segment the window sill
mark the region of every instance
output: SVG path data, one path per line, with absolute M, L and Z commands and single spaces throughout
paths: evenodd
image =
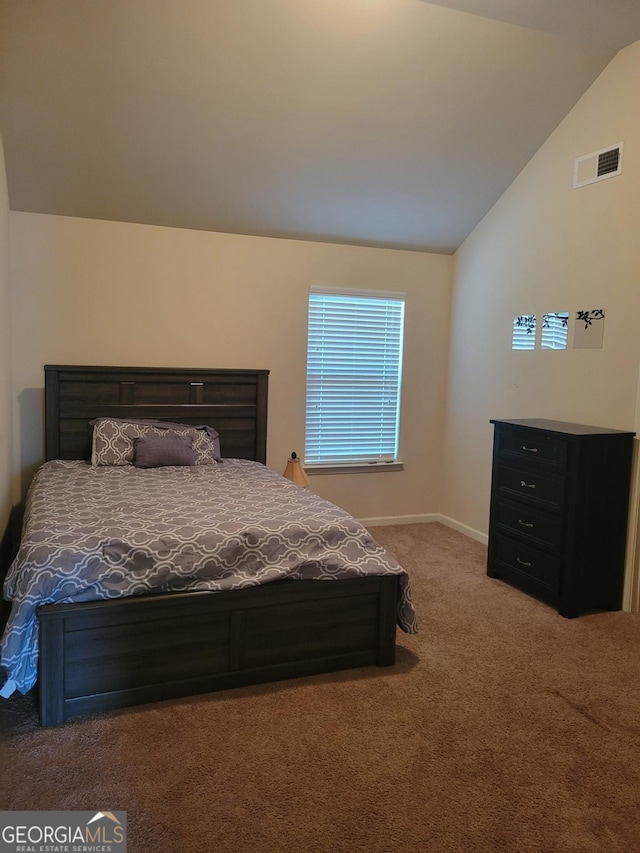
M 385 471 L 400 471 L 404 470 L 404 464 L 400 461 L 383 463 L 361 463 L 339 464 L 313 465 L 304 465 L 305 471 L 309 476 L 331 474 L 379 473 Z

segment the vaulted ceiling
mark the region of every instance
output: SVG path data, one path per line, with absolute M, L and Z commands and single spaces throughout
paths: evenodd
M 629 0 L 333 0 L 0 0 L 0 121 L 12 210 L 251 234 L 447 252 L 455 250 L 618 51 L 640 37 L 640 2 Z M 594 126 L 593 151 L 617 141 L 601 138 Z

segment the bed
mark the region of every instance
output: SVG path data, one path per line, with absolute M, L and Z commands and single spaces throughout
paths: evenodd
M 52 492 L 41 491 L 30 501 L 40 508 L 40 520 L 62 495 L 59 478 L 71 472 L 79 481 L 68 494 L 82 495 L 86 478 L 101 479 L 120 498 L 120 517 L 131 500 L 143 504 L 148 495 L 148 512 L 154 516 L 154 488 L 178 496 L 174 473 L 192 490 L 220 489 L 226 480 L 225 507 L 237 488 L 234 471 L 256 495 L 264 490 L 270 506 L 285 507 L 299 501 L 307 504 L 314 542 L 325 513 L 334 537 L 348 540 L 348 567 L 367 552 L 367 574 L 358 567 L 344 576 L 314 557 L 295 569 L 283 571 L 262 550 L 242 559 L 244 577 L 239 581 L 224 570 L 215 579 L 189 578 L 167 558 L 162 584 L 145 582 L 131 587 L 153 527 L 138 520 L 136 545 L 123 563 L 118 540 L 118 577 L 126 577 L 126 591 L 103 581 L 97 592 L 86 588 L 37 606 L 37 686 L 42 726 L 56 725 L 73 718 L 117 708 L 245 685 L 369 665 L 390 666 L 394 664 L 396 623 L 408 631 L 416 630 L 407 575 L 355 520 L 342 511 L 266 469 L 268 370 L 208 370 L 80 366 L 45 366 L 45 463 L 37 474 Z M 133 467 L 105 470 L 90 464 L 96 449 L 92 425 L 97 419 L 140 420 L 158 425 L 176 424 L 216 433 L 222 461 L 213 465 L 189 468 L 166 467 L 142 472 L 150 478 L 142 488 Z M 222 551 L 212 550 L 208 562 L 200 558 L 209 545 L 203 539 L 190 549 L 197 564 L 223 566 Z M 249 527 L 233 535 L 255 551 L 257 532 Z M 61 517 L 52 516 L 50 541 L 61 541 Z M 48 545 L 47 530 L 34 524 L 35 535 Z M 287 534 L 299 538 L 299 532 L 287 523 Z M 333 540 L 322 553 L 335 551 Z M 124 498 L 130 480 L 134 491 Z M 178 508 L 186 498 L 174 498 Z M 236 517 L 229 509 L 227 521 Z

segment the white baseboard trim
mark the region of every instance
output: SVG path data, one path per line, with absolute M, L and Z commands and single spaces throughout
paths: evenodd
M 488 545 L 488 534 L 485 534 L 469 526 L 459 522 L 446 516 L 440 515 L 438 519 L 441 523 L 485 545 Z
M 488 535 L 448 517 L 438 513 L 433 513 L 429 514 L 367 518 L 358 520 L 366 527 L 430 523 L 439 522 L 483 544 L 488 544 Z
M 427 514 L 383 517 L 363 518 L 358 520 L 366 527 L 415 524 L 435 522 L 440 521 L 440 516 L 436 513 L 432 514 Z

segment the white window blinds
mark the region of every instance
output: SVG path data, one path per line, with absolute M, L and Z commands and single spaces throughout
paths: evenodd
M 554 313 L 548 313 L 543 315 L 541 334 L 541 349 L 563 350 L 567 349 L 569 312 L 556 312 Z
M 536 315 L 519 315 L 514 318 L 512 337 L 512 349 L 517 350 L 531 350 L 535 349 L 536 341 L 536 325 L 537 319 Z
M 388 462 L 397 459 L 398 443 L 404 316 L 404 294 L 360 291 L 312 290 L 309 297 L 305 464 L 343 464 Z

